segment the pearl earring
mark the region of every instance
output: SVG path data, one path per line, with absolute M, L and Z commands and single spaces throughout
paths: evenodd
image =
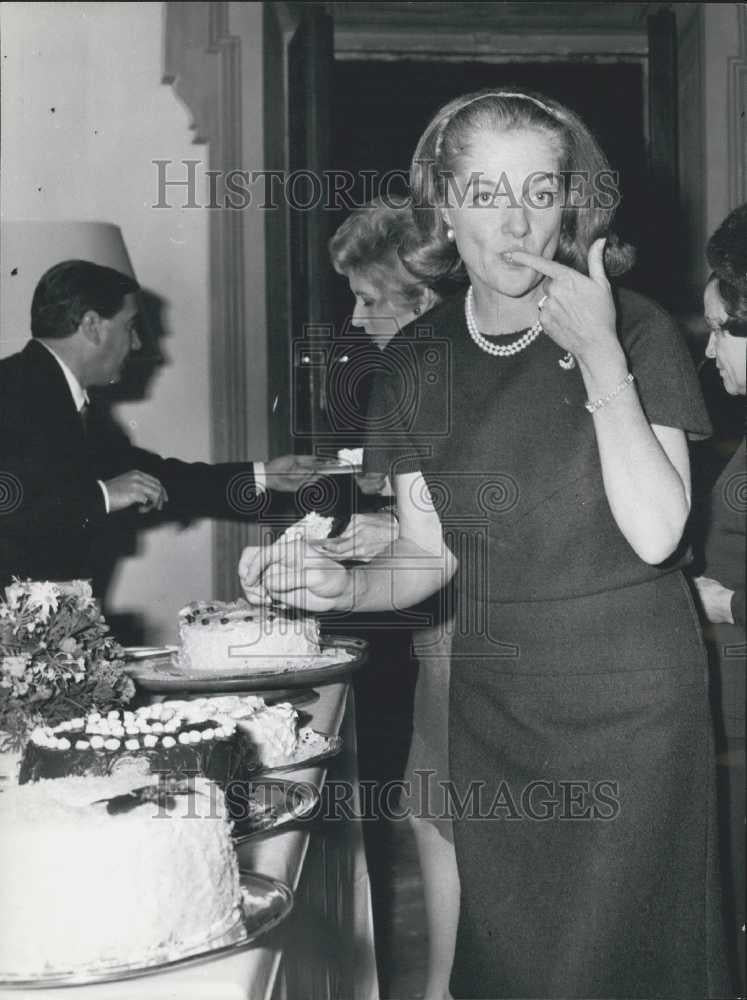
M 455 238 L 455 233 L 453 228 L 449 227 L 446 232 L 446 237 L 449 242 L 453 242 Z
M 416 304 L 413 309 L 413 311 L 416 316 L 420 314 L 422 310 L 421 306 L 418 304 Z

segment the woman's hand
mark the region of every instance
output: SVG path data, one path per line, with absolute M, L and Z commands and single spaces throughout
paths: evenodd
M 240 559 L 238 572 L 242 588 L 250 604 L 267 604 L 274 600 L 310 612 L 323 612 L 331 610 L 344 610 L 352 606 L 352 576 L 336 561 L 326 556 L 315 546 L 297 538 L 289 541 L 282 539 L 270 546 L 245 548 Z
M 734 591 L 730 590 L 714 579 L 702 576 L 694 579 L 705 615 L 709 622 L 715 624 L 726 623 L 733 624 L 734 620 L 731 603 Z
M 582 367 L 602 370 L 614 358 L 618 359 L 617 371 L 611 381 L 617 385 L 619 372 L 624 377 L 626 369 L 625 361 L 616 331 L 616 311 L 603 263 L 605 239 L 598 239 L 590 247 L 588 257 L 588 277 L 569 267 L 541 256 L 518 250 L 512 252 L 512 261 L 532 268 L 546 276 L 543 284 L 544 296 L 539 312 L 544 331 L 563 349 L 574 355 Z
M 670 557 L 679 545 L 690 508 L 689 456 L 684 432 L 679 428 L 649 424 L 636 390 L 629 387 L 592 414 L 606 497 L 617 526 L 641 560 L 655 566 Z M 540 313 L 543 327 L 553 340 L 576 357 L 588 397 L 590 401 L 604 400 L 625 384 L 629 364 L 617 335 L 614 303 L 603 265 L 604 239 L 593 243 L 588 254 L 588 277 L 556 262 L 520 251 L 513 251 L 512 259 L 546 275 L 543 285 L 547 296 Z
M 332 558 L 341 562 L 350 561 L 367 562 L 388 546 L 398 537 L 399 525 L 394 515 L 387 511 L 377 513 L 353 515 L 345 529 L 337 538 L 326 539 L 318 543 L 318 547 Z

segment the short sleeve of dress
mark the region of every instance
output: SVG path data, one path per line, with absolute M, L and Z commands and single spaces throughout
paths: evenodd
M 690 437 L 698 439 L 711 436 L 712 430 L 693 362 L 682 335 L 673 320 L 663 309 L 647 298 L 628 290 L 620 289 L 617 294 L 619 335 L 628 358 L 631 370 L 635 376 L 641 405 L 650 423 L 685 430 Z
M 386 370 L 377 373 L 373 382 L 368 405 L 363 469 L 365 473 L 384 473 L 393 482 L 393 475 L 421 471 L 427 464 L 430 449 L 415 425 L 418 421 L 419 413 L 418 401 L 420 392 L 419 367 L 412 351 L 398 352 L 397 345 L 390 344 L 385 352 L 389 362 Z

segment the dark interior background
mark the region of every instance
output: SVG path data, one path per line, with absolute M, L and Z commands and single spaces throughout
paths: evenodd
M 380 191 L 359 176 L 361 171 L 373 171 L 378 178 L 390 171 L 400 171 L 401 177 L 392 179 L 389 192 L 406 194 L 406 176 L 415 144 L 434 112 L 451 98 L 486 87 L 524 88 L 545 93 L 577 112 L 596 135 L 614 170 L 618 170 L 622 198 L 614 224 L 619 236 L 636 246 L 637 260 L 634 269 L 624 276 L 621 283 L 651 296 L 677 316 L 685 306 L 679 298 L 674 252 L 677 237 L 666 220 L 665 207 L 658 204 L 649 169 L 645 122 L 646 95 L 643 65 L 640 61 L 621 61 L 532 62 L 504 64 L 408 60 L 335 60 L 333 84 L 333 169 L 350 171 L 357 179 L 349 198 L 359 205 Z M 743 425 L 742 400 L 726 395 L 714 365 L 707 362 L 699 372 L 717 440 L 739 440 Z M 335 330 L 342 331 L 352 312 L 352 300 L 345 280 L 336 274 L 333 281 Z M 705 446 L 698 449 L 703 457 L 695 474 L 703 490 L 709 489 L 726 457 Z M 701 361 L 705 343 L 702 338 L 692 339 L 684 328 L 697 363 Z M 329 217 L 330 234 L 343 220 L 349 211 L 342 207 Z
M 357 179 L 351 196 L 358 205 L 378 191 L 358 175 L 365 169 L 380 175 L 399 170 L 403 176 L 392 178 L 389 193 L 406 193 L 405 179 L 416 142 L 434 112 L 451 98 L 486 87 L 524 88 L 548 94 L 576 111 L 593 130 L 615 170 L 619 170 L 622 201 L 615 220 L 618 234 L 638 247 L 638 263 L 625 280 L 628 285 L 656 295 L 656 266 L 661 267 L 661 257 L 652 251 L 656 240 L 656 207 L 652 200 L 648 177 L 646 141 L 644 131 L 644 72 L 641 62 L 550 62 L 499 64 L 400 60 L 394 61 L 336 61 L 334 70 L 333 169 L 350 171 Z M 335 284 L 336 317 L 338 324 L 350 315 L 351 303 L 345 280 L 339 277 Z M 348 212 L 344 208 L 332 215 L 330 232 L 342 222 Z

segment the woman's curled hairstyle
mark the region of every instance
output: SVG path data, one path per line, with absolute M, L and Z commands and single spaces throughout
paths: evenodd
M 363 207 L 354 210 L 337 229 L 328 244 L 332 265 L 339 274 L 348 275 L 354 271 L 362 271 L 374 278 L 388 292 L 390 300 L 409 307 L 418 303 L 422 295 L 423 282 L 403 267 L 398 248 L 413 238 L 414 224 L 409 199 L 397 196 L 374 198 Z
M 450 195 L 454 195 L 460 159 L 467 154 L 476 135 L 483 131 L 492 132 L 530 130 L 543 132 L 560 152 L 561 195 L 563 202 L 560 240 L 555 259 L 583 273 L 588 272 L 587 257 L 590 246 L 599 237 L 607 237 L 604 260 L 607 273 L 612 276 L 623 274 L 632 267 L 635 257 L 634 247 L 620 242 L 610 228 L 619 197 L 616 179 L 604 154 L 592 134 L 578 116 L 553 100 L 537 94 L 507 89 L 501 91 L 485 90 L 463 96 L 448 103 L 433 118 L 420 139 L 412 160 L 410 176 L 414 217 L 419 237 L 407 241 L 401 255 L 408 268 L 429 282 L 464 278 L 464 268 L 454 243 L 448 240 L 440 208 L 448 207 Z M 466 193 L 455 190 L 458 198 Z

